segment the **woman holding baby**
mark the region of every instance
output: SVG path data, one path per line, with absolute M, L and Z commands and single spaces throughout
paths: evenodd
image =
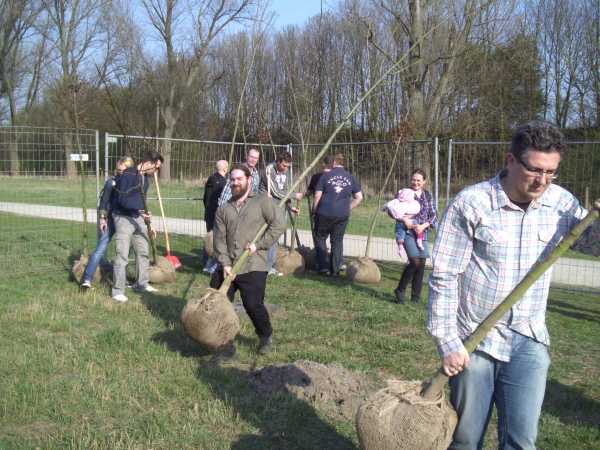
M 430 256 L 427 235 L 428 229 L 435 225 L 437 220 L 435 207 L 431 193 L 424 189 L 426 182 L 426 173 L 420 169 L 415 169 L 412 174 L 410 185 L 412 192 L 407 189 L 401 190 L 395 200 L 385 205 L 389 215 L 396 219 L 396 238 L 401 255 L 405 250 L 408 260 L 408 264 L 404 269 L 397 287 L 394 291 L 397 303 L 404 303 L 406 287 L 411 283 L 411 302 L 419 302 L 422 289 L 426 259 Z

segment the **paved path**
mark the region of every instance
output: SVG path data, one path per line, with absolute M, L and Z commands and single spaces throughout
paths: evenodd
M 588 260 L 571 258 L 560 258 L 554 266 L 552 280 L 554 284 L 569 285 L 590 288 L 600 288 L 600 262 Z M 81 208 L 5 202 L 0 202 L 0 211 L 26 216 L 83 222 L 83 216 Z M 170 233 L 202 237 L 206 234 L 206 228 L 203 220 L 199 220 L 172 218 L 166 218 L 166 224 Z M 395 240 L 387 238 L 374 237 L 370 256 L 376 260 L 396 262 L 403 261 L 397 254 Z M 344 238 L 344 255 L 349 256 L 363 256 L 366 244 L 366 236 L 346 234 Z M 313 247 L 310 231 L 298 230 L 299 237 L 303 245 Z M 96 220 L 96 209 L 91 209 L 87 212 L 89 222 L 93 224 Z M 162 222 L 160 217 L 154 217 L 154 226 L 159 231 L 163 230 Z M 288 229 L 287 238 L 289 244 L 290 233 Z M 280 242 L 284 241 L 283 236 Z

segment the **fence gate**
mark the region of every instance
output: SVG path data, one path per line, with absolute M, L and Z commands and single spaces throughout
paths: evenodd
M 96 239 L 96 201 L 99 189 L 99 158 L 98 133 L 94 130 L 79 130 L 80 150 L 77 144 L 77 135 L 73 129 L 38 128 L 32 127 L 0 127 L 0 278 L 5 278 L 68 270 L 70 253 L 79 253 L 84 246 L 84 236 L 92 250 Z M 83 230 L 83 201 L 88 208 L 88 227 Z

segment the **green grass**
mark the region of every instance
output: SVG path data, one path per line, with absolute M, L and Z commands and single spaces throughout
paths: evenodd
M 67 252 L 56 252 L 54 272 L 35 277 L 0 277 L 0 324 L 0 449 L 60 448 L 105 449 L 188 449 L 352 449 L 358 446 L 353 423 L 333 420 L 312 406 L 284 393 L 271 398 L 255 394 L 244 379 L 251 367 L 290 362 L 301 359 L 337 364 L 379 378 L 424 379 L 433 373 L 438 364 L 436 351 L 424 328 L 425 304 L 398 306 L 390 301 L 401 267 L 382 263 L 382 282 L 376 286 L 356 285 L 314 277 L 269 279 L 266 301 L 284 307 L 272 317 L 277 351 L 263 358 L 256 355 L 257 340 L 250 322 L 244 320 L 237 340 L 239 363 L 221 367 L 209 364 L 210 357 L 184 334 L 178 318 L 186 299 L 203 291 L 209 279 L 199 272 L 197 249 L 190 253 L 193 242 L 178 242 L 177 254 L 185 265 L 176 284 L 161 287 L 159 294 L 131 295 L 127 304 L 113 303 L 105 286 L 83 295 L 68 278 Z M 547 319 L 553 340 L 552 363 L 537 445 L 544 449 L 600 449 L 600 352 L 600 306 L 597 295 L 551 290 Z M 55 242 L 67 242 L 71 237 L 68 230 L 54 229 Z M 494 448 L 493 427 L 486 448 Z M 33 251 L 31 247 L 23 247 L 24 253 Z
M 0 181 L 3 187 L 0 191 L 0 201 L 75 207 L 81 207 L 81 187 L 79 182 L 68 182 L 59 178 L 0 177 Z M 377 207 L 377 198 L 368 198 L 357 208 L 353 210 L 346 232 L 347 234 L 367 235 L 369 230 L 373 214 Z M 204 218 L 204 207 L 201 200 L 164 200 L 165 215 L 169 217 L 200 220 Z M 203 185 L 186 182 L 172 182 L 161 184 L 161 195 L 165 198 L 174 198 L 201 199 L 203 195 Z M 380 211 L 373 236 L 377 237 L 394 238 L 395 234 L 395 223 L 384 213 Z M 95 178 L 87 178 L 86 183 L 86 206 L 91 209 L 96 209 L 96 189 Z M 301 205 L 301 211 L 298 222 L 299 229 L 310 230 L 310 223 L 307 203 L 305 199 Z M 595 260 L 596 258 L 570 249 L 565 256 L 573 258 Z M 157 200 L 149 200 L 148 206 L 158 221 L 160 211 Z M 149 198 L 157 197 L 153 185 L 149 192 Z M 429 239 L 432 243 L 435 238 L 435 229 L 429 235 Z M 439 215 L 441 217 L 445 203 L 442 198 Z M 96 230 L 92 229 L 91 236 L 95 235 Z

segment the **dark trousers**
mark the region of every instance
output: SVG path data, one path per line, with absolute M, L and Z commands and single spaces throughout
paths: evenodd
M 325 216 L 318 214 L 315 217 L 315 230 L 317 262 L 319 271 L 324 271 L 328 269 L 333 274 L 338 274 L 343 263 L 343 239 L 349 218 L 347 217 L 342 218 Z M 327 262 L 327 255 L 326 240 L 330 236 L 331 250 L 331 256 L 329 264 Z
M 405 268 L 399 281 L 397 289 L 403 293 L 410 282 L 412 286 L 411 297 L 412 301 L 419 301 L 423 285 L 423 281 L 425 268 L 425 258 L 413 258 L 409 257 L 409 263 Z
M 267 276 L 267 272 L 258 271 L 254 271 L 236 276 L 227 293 L 228 298 L 233 301 L 236 290 L 240 291 L 242 301 L 245 309 L 255 328 L 256 333 L 259 337 L 266 338 L 272 335 L 272 328 L 268 311 L 264 305 L 264 299 Z M 213 273 L 210 282 L 210 287 L 218 289 L 224 281 L 224 276 L 222 266 Z

